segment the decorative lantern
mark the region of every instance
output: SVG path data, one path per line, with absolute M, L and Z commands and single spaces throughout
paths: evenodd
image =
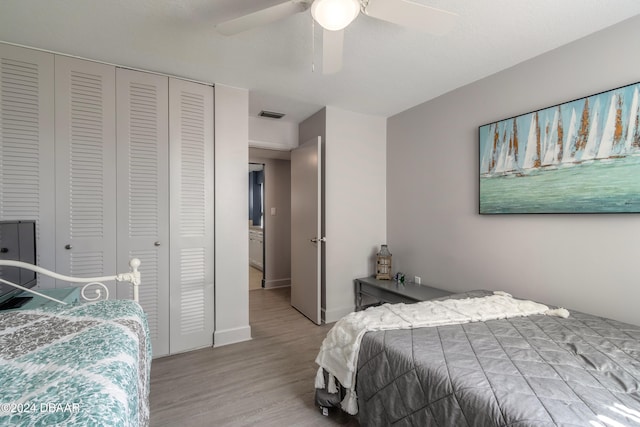
M 376 279 L 385 280 L 391 280 L 392 270 L 392 254 L 390 253 L 386 244 L 382 244 L 380 250 L 377 254 L 376 273 Z

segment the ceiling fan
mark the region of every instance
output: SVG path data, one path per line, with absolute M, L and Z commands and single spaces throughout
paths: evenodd
M 314 20 L 323 27 L 323 74 L 335 73 L 341 69 L 342 65 L 344 29 L 361 13 L 370 17 L 390 22 L 436 35 L 442 35 L 452 28 L 457 15 L 453 13 L 427 6 L 407 0 L 290 0 L 216 25 L 216 30 L 222 35 L 233 35 L 280 20 L 287 17 L 310 9 Z

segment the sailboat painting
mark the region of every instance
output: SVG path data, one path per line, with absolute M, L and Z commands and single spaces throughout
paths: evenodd
M 480 157 L 480 186 L 479 209 L 481 214 L 534 213 L 640 213 L 640 82 L 479 127 Z

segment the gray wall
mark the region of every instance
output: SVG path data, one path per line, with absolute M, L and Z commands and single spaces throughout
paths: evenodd
M 299 132 L 301 144 L 318 135 L 323 136 L 324 178 L 324 230 L 327 241 L 324 245 L 324 265 L 322 301 L 322 316 L 327 323 L 335 321 L 354 310 L 354 279 L 373 274 L 372 257 L 386 240 L 386 118 L 360 114 L 328 106 L 300 124 Z
M 387 156 L 387 235 L 395 267 L 411 276 L 420 275 L 423 282 L 452 291 L 476 289 L 502 289 L 516 295 L 640 324 L 637 302 L 640 298 L 640 278 L 636 269 L 640 252 L 640 215 L 512 215 L 478 216 L 478 126 L 640 81 L 640 56 L 636 52 L 640 34 L 640 17 L 636 17 L 615 26 L 550 52 L 401 113 L 388 120 Z
M 322 141 L 325 141 L 326 137 L 326 108 L 323 108 L 299 124 L 299 146 L 318 136 L 322 136 Z

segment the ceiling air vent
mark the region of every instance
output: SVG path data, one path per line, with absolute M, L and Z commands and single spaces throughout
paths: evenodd
M 283 113 L 274 112 L 270 111 L 262 110 L 259 114 L 260 117 L 262 117 L 274 119 L 280 119 L 286 115 Z

